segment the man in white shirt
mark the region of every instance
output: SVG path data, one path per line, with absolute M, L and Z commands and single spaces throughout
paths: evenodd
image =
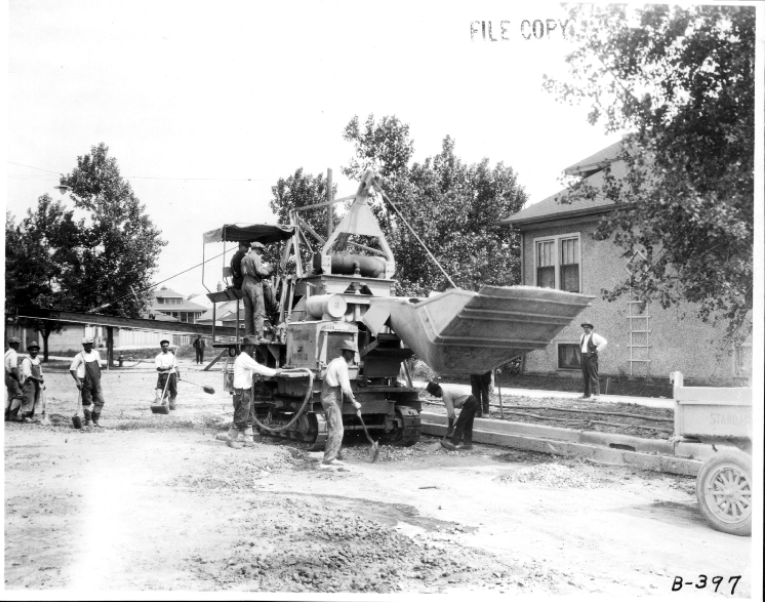
M 329 433 L 325 446 L 325 450 L 322 465 L 329 465 L 337 464 L 342 444 L 344 433 L 342 414 L 343 396 L 345 395 L 357 410 L 361 409 L 361 404 L 357 402 L 350 383 L 348 365 L 355 359 L 356 347 L 352 341 L 344 341 L 340 347 L 340 357 L 336 358 L 329 363 L 321 388 L 321 402 L 326 418 Z
M 21 379 L 18 367 L 18 351 L 20 344 L 20 340 L 16 337 L 10 337 L 8 341 L 9 349 L 5 352 L 4 359 L 4 374 L 7 397 L 5 404 L 5 421 L 15 420 L 21 404 L 22 395 L 21 386 Z
M 225 440 L 228 446 L 237 449 L 243 447 L 253 447 L 255 443 L 253 427 L 254 406 L 252 392 L 254 373 L 270 377 L 281 374 L 281 369 L 272 369 L 258 363 L 252 356 L 257 344 L 257 338 L 253 335 L 247 335 L 242 340 L 241 352 L 234 362 L 233 398 L 234 406 L 234 419 L 228 433 L 219 439 Z M 236 440 L 241 433 L 243 440 L 241 444 Z
M 100 427 L 99 420 L 105 402 L 101 384 L 100 354 L 93 347 L 93 337 L 84 337 L 82 341 L 83 351 L 76 355 L 70 367 L 70 373 L 75 381 L 77 388 L 81 391 L 84 417 L 83 426 L 91 426 Z M 93 405 L 92 411 L 90 405 Z
M 460 450 L 472 450 L 472 434 L 474 418 L 480 404 L 474 395 L 466 393 L 457 385 L 440 384 L 430 381 L 426 387 L 427 392 L 437 397 L 442 397 L 446 407 L 448 422 L 447 436 L 442 440 L 442 446 L 451 451 Z M 455 409 L 460 409 L 460 414 L 455 426 Z M 451 441 L 446 440 L 450 437 Z
M 34 416 L 35 409 L 41 406 L 41 391 L 44 380 L 42 372 L 41 362 L 37 356 L 40 348 L 36 341 L 33 341 L 26 346 L 30 356 L 23 359 L 20 366 L 20 371 L 22 390 L 22 402 L 19 411 L 19 415 L 22 421 L 31 421 Z
M 584 395 L 579 398 L 585 400 L 590 399 L 594 401 L 598 399 L 599 393 L 598 353 L 605 349 L 607 342 L 605 338 L 593 332 L 594 328 L 593 324 L 589 322 L 585 322 L 580 325 L 584 331 L 580 338 L 581 365 L 583 374 L 584 384 Z
M 169 395 L 169 410 L 176 410 L 177 386 L 177 379 L 181 379 L 175 355 L 169 347 L 171 343 L 167 340 L 160 341 L 161 351 L 156 357 L 155 362 L 156 369 L 159 373 L 156 387 L 158 400 L 163 401 L 165 396 Z

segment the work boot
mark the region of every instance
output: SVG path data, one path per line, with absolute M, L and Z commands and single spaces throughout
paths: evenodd
M 89 427 L 91 423 L 91 412 L 88 408 L 83 410 L 84 419 L 82 423 L 83 428 L 84 427 Z
M 169 402 L 169 410 L 176 410 L 176 404 L 175 399 L 170 399 Z
M 473 449 L 473 447 L 472 443 L 464 442 L 463 444 L 457 445 L 455 449 L 458 451 L 469 451 Z
M 233 424 L 226 433 L 220 433 L 216 436 L 216 440 L 226 442 L 232 441 L 236 441 L 239 435 L 239 431 Z
M 256 441 L 252 438 L 246 438 L 242 441 L 241 445 L 247 448 L 251 448 L 256 446 Z
M 227 446 L 233 449 L 242 449 L 243 445 L 243 444 L 238 442 L 234 440 L 230 440 L 226 442 Z
M 449 451 L 455 451 L 457 448 L 454 444 L 449 441 L 445 440 L 441 440 L 441 444 L 443 448 L 447 449 Z
M 487 417 L 489 416 L 490 412 L 490 408 L 488 404 L 484 406 L 483 410 L 483 414 Z
M 99 423 L 100 415 L 101 414 L 94 411 L 91 414 L 92 427 L 102 428 L 100 424 Z

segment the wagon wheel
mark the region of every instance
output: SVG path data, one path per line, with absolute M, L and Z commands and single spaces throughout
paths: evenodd
M 703 465 L 697 477 L 696 492 L 702 513 L 715 529 L 726 533 L 743 536 L 751 534 L 752 520 L 752 496 L 751 457 L 741 452 L 722 452 L 717 454 Z

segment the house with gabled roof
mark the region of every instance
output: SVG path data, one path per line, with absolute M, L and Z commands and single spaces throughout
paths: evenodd
M 602 298 L 602 290 L 612 288 L 624 278 L 630 267 L 630 259 L 623 256 L 624 250 L 609 240 L 595 240 L 593 234 L 601 217 L 614 209 L 614 202 L 598 192 L 593 199 L 576 199 L 566 203 L 560 202 L 569 190 L 563 190 L 504 219 L 500 222 L 519 232 L 522 239 L 522 284 L 552 288 L 596 296 L 591 306 L 580 318 L 562 330 L 548 348 L 528 353 L 524 363 L 525 373 L 580 376 L 579 338 L 582 332 L 580 321 L 592 321 L 596 331 L 608 340 L 607 348 L 600 358 L 600 374 L 641 378 L 667 378 L 669 373 L 679 370 L 688 378 L 700 381 L 710 381 L 751 374 L 751 344 L 729 350 L 724 342 L 724 328 L 700 321 L 692 304 L 682 303 L 664 310 L 657 302 L 641 308 L 641 303 L 626 295 L 610 303 Z M 618 142 L 566 168 L 566 174 L 583 178 L 587 184 L 597 189 L 604 183 L 607 167 L 613 177 L 620 178 L 627 174 L 628 165 L 624 157 L 622 143 Z
M 186 300 L 183 295 L 173 290 L 163 286 L 161 289 L 154 291 L 154 297 L 149 308 L 149 315 L 154 317 L 154 319 L 165 319 L 168 317 L 175 319 L 181 322 L 192 323 L 197 323 L 199 317 L 207 311 L 207 308 L 199 304 Z

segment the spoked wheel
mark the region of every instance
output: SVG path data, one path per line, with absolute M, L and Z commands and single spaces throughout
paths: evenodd
M 703 465 L 697 477 L 696 488 L 697 498 L 702 512 L 713 528 L 726 533 L 743 536 L 751 534 L 752 522 L 752 484 L 751 457 L 743 452 L 722 452 L 717 454 Z

